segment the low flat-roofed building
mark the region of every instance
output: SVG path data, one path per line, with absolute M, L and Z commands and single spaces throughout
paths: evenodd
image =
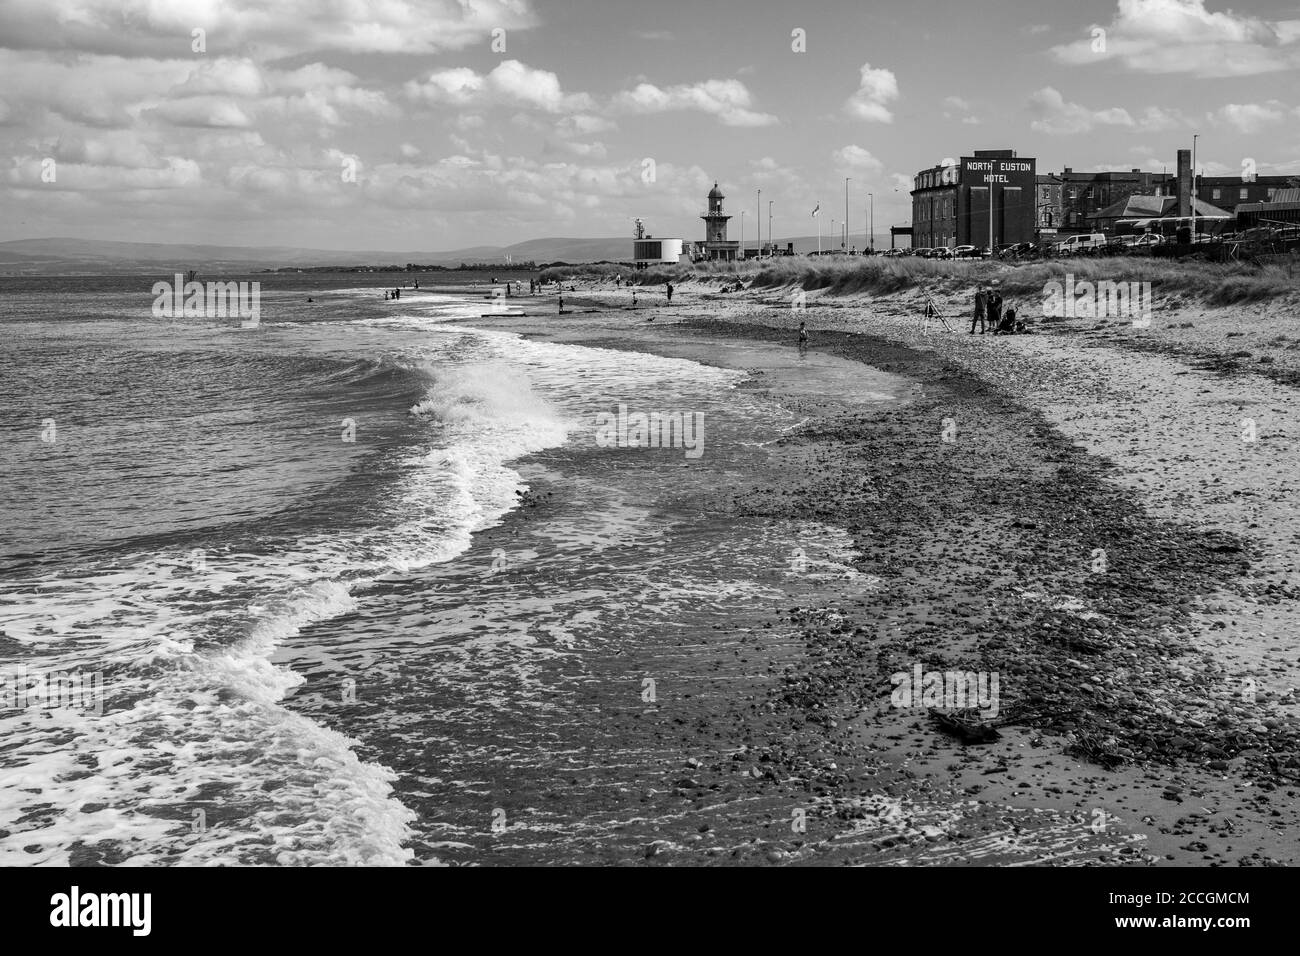
M 675 264 L 679 262 L 683 253 L 684 240 L 679 238 L 661 238 L 645 237 L 633 240 L 633 259 L 635 264 L 639 266 L 655 264 Z
M 1281 226 L 1300 224 L 1300 188 L 1277 188 L 1273 193 L 1273 199 L 1265 202 L 1239 203 L 1234 210 L 1238 226 L 1243 229 L 1259 226 Z
M 1180 216 L 1179 199 L 1172 196 L 1158 196 L 1132 195 L 1090 216 L 1089 221 L 1092 231 L 1120 234 L 1149 231 L 1166 232 L 1162 227 L 1170 220 L 1179 219 L 1189 224 L 1191 219 L 1191 209 L 1187 210 L 1188 215 Z M 1197 198 L 1194 205 L 1198 233 L 1206 231 L 1212 226 L 1216 229 L 1232 220 L 1234 215 Z
M 1248 178 L 1240 176 L 1218 177 L 1201 176 L 1197 181 L 1197 193 L 1199 198 L 1229 212 L 1234 212 L 1241 203 L 1255 204 L 1275 201 L 1278 192 L 1288 190 L 1288 184 L 1294 182 L 1294 177 L 1282 176 L 1259 176 Z

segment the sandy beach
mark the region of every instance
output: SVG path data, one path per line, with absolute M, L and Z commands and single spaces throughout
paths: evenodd
M 792 310 L 789 290 L 723 294 L 707 282 L 681 285 L 669 309 L 659 289 L 641 289 L 633 312 L 628 288 L 579 280 L 564 306 L 592 323 L 588 340 L 653 351 L 672 355 L 722 337 L 791 345 L 801 319 L 812 332 L 808 353 L 860 362 L 908 382 L 900 401 L 868 406 L 846 401 L 838 388 L 798 388 L 755 371 L 743 387 L 769 391 L 802 419 L 774 446 L 770 469 L 738 477 L 710 503 L 720 520 L 804 520 L 810 545 L 841 538 L 842 558 L 831 567 L 802 562 L 774 577 L 786 594 L 735 625 L 734 638 L 691 650 L 691 670 L 712 672 L 689 711 L 659 725 L 655 755 L 666 782 L 646 800 L 681 805 L 681 825 L 658 824 L 635 836 L 652 862 L 1156 865 L 1273 865 L 1297 863 L 1297 652 L 1293 642 L 1297 581 L 1286 557 L 1298 533 L 1290 498 L 1296 467 L 1286 371 L 1295 364 L 1283 332 L 1292 304 L 1217 310 L 1161 302 L 1149 330 L 1100 320 L 1054 320 L 1023 336 L 973 336 L 920 322 L 920 291 L 880 297 L 807 297 L 805 310 Z M 891 704 L 892 676 L 923 670 L 995 674 L 999 681 L 998 740 L 967 746 L 937 727 L 922 707 Z M 660 644 L 620 648 L 649 671 L 680 672 Z M 508 318 L 500 326 L 546 338 L 544 318 Z M 625 746 L 636 715 L 608 730 Z M 538 298 L 525 309 L 542 317 L 555 300 Z M 792 642 L 767 642 L 763 634 L 792 629 Z M 967 309 L 955 296 L 938 300 L 949 314 Z M 1243 440 L 1244 419 L 1254 421 L 1254 440 Z

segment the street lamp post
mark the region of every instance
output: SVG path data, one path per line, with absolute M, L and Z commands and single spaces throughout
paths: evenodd
M 868 233 L 866 247 L 874 255 L 874 198 L 873 193 L 869 192 Z
M 1200 134 L 1194 134 L 1193 141 L 1193 150 L 1191 176 L 1191 200 L 1192 238 L 1193 244 L 1196 240 L 1196 204 L 1198 196 L 1197 183 L 1197 141 Z
M 843 222 L 844 233 L 842 245 L 842 249 L 847 253 L 848 249 L 849 200 L 849 188 L 850 178 L 845 177 L 845 218 Z
M 774 256 L 773 241 L 772 221 L 774 201 L 769 200 L 769 252 Z
M 756 258 L 761 259 L 762 255 L 761 230 L 761 187 L 757 191 L 757 207 L 756 218 L 757 240 L 757 251 Z
M 746 211 L 742 209 L 740 216 L 740 236 L 739 259 L 743 260 L 745 251 L 744 246 L 744 218 Z

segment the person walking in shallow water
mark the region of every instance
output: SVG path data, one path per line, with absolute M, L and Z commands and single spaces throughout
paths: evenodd
M 808 333 L 806 327 L 806 322 L 802 321 L 800 323 L 798 335 L 798 345 L 801 350 L 807 347 L 809 339 Z

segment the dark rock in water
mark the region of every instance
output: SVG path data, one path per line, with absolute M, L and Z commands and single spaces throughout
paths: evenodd
M 1000 739 L 1000 733 L 990 724 L 956 714 L 948 714 L 931 707 L 928 712 L 941 730 L 959 739 L 965 744 L 990 742 Z

